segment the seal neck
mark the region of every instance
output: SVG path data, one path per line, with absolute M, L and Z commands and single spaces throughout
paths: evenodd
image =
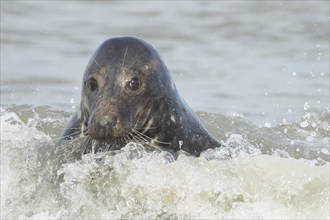
M 163 116 L 161 121 L 160 128 L 164 133 L 164 137 L 161 137 L 163 142 L 171 143 L 167 146 L 162 146 L 169 149 L 176 151 L 183 150 L 187 152 L 196 156 L 199 156 L 201 152 L 207 149 L 212 148 L 220 147 L 221 145 L 207 130 L 202 124 L 197 116 L 190 108 L 181 97 L 177 95 L 178 99 L 175 104 L 174 102 L 167 106 L 171 108 L 167 110 Z

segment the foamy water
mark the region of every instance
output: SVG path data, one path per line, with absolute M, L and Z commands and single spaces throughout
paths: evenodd
M 140 145 L 131 142 L 119 151 L 84 155 L 81 160 L 75 160 L 60 150 L 58 153 L 54 147 L 55 138 L 63 125 L 62 121 L 68 114 L 45 107 L 33 108 L 26 106 L 17 106 L 9 108 L 1 108 L 1 193 L 2 218 L 41 219 L 90 219 L 129 218 L 152 219 L 156 218 L 169 219 L 219 218 L 230 219 L 300 219 L 304 218 L 321 219 L 329 219 L 329 154 L 327 146 L 328 142 L 329 122 L 319 124 L 312 147 L 309 140 L 298 139 L 292 132 L 286 137 L 298 142 L 300 147 L 308 148 L 315 147 L 303 155 L 290 152 L 273 143 L 271 139 L 277 136 L 275 129 L 261 140 L 265 146 L 257 146 L 248 138 L 249 134 L 228 133 L 228 138 L 224 140 L 225 148 L 207 151 L 197 158 L 181 153 L 176 161 L 170 153 L 156 151 L 148 152 Z M 218 115 L 236 123 L 240 123 L 242 119 Z M 223 159 L 227 151 L 233 152 L 234 159 Z M 300 124 L 285 126 L 289 130 L 301 128 Z M 261 152 L 269 150 L 265 145 L 271 145 L 272 152 L 267 154 Z M 216 116 L 207 118 L 216 123 Z M 307 122 L 316 123 L 317 118 Z M 211 129 L 218 130 L 208 123 Z M 254 126 L 246 121 L 247 126 Z
M 235 219 L 329 219 L 329 140 L 330 128 L 329 99 L 329 1 L 91 1 L 1 1 L 1 80 L 0 84 L 1 106 L 1 219 L 94 219 L 127 218 L 194 219 L 198 218 Z M 140 145 L 131 143 L 117 152 L 85 155 L 77 158 L 75 151 L 80 146 L 69 144 L 64 148 L 55 148 L 55 143 L 70 117 L 79 106 L 81 91 L 82 75 L 89 58 L 103 40 L 124 35 L 137 36 L 152 44 L 164 60 L 182 96 L 198 115 L 210 132 L 227 146 L 221 149 L 205 151 L 199 159 L 181 153 L 177 160 L 165 152 L 148 152 Z M 233 159 L 225 159 L 229 151 Z

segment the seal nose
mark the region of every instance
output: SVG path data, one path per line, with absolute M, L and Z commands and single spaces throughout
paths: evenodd
M 115 131 L 115 129 L 117 122 L 117 118 L 112 118 L 111 120 L 109 116 L 105 116 L 98 122 L 96 122 L 96 129 L 98 132 L 100 137 L 107 139 L 111 134 L 114 129 Z
M 115 122 L 118 120 L 114 117 L 111 121 L 109 116 L 108 116 L 104 116 L 98 124 L 100 125 L 98 126 L 105 127 L 106 127 L 110 125 L 111 124 L 115 123 Z
M 111 117 L 107 116 L 105 116 L 99 121 L 94 122 L 95 130 L 94 128 L 97 137 L 106 140 L 110 140 L 113 138 L 118 138 L 124 135 L 127 130 L 127 126 L 115 116 Z

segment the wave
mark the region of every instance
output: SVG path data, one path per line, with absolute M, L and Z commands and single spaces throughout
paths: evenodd
M 182 152 L 176 160 L 168 152 L 154 151 L 150 152 L 137 143 L 130 143 L 116 152 L 104 152 L 96 154 L 87 154 L 77 161 L 65 152 L 56 150 L 55 145 L 57 138 L 71 113 L 53 109 L 47 106 L 32 107 L 25 105 L 1 107 L 1 185 L 2 189 L 1 210 L 1 218 L 59 219 L 66 218 L 149 218 L 175 219 L 188 218 L 261 219 L 288 218 L 293 219 L 312 218 L 329 219 L 329 112 L 319 113 L 309 112 L 302 116 L 301 120 L 271 127 L 259 127 L 239 116 L 230 116 L 201 113 L 197 113 L 211 132 L 225 144 L 225 148 L 204 151 L 199 158 L 189 156 Z M 224 160 L 227 150 L 231 152 L 234 158 Z

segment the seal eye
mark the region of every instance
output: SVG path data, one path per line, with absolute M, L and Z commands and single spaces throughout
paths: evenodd
M 98 84 L 95 78 L 93 78 L 89 79 L 86 83 L 87 83 L 87 88 L 88 86 L 89 91 L 93 92 L 94 91 L 98 88 Z
M 131 90 L 134 91 L 138 90 L 140 88 L 141 84 L 141 82 L 139 78 L 138 77 L 134 77 L 129 81 L 127 82 L 126 87 Z

